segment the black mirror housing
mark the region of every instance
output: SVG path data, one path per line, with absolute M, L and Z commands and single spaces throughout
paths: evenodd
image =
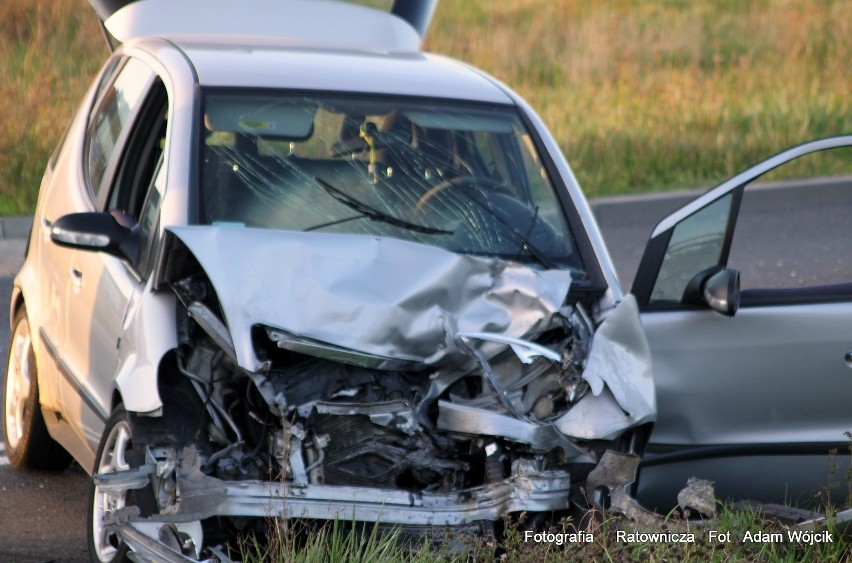
M 736 313 L 740 304 L 740 274 L 739 270 L 733 269 L 723 269 L 710 276 L 704 284 L 702 293 L 706 303 L 711 309 L 729 317 L 733 317 Z
M 132 249 L 135 245 L 135 238 L 132 230 L 119 224 L 111 214 L 102 212 L 80 212 L 62 216 L 53 223 L 50 234 L 51 240 L 55 243 L 64 247 L 93 251 L 101 251 L 123 259 L 132 259 L 133 254 Z

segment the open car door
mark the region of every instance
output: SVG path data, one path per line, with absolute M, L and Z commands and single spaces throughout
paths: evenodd
M 639 480 L 639 498 L 649 506 L 665 510 L 675 505 L 677 490 L 692 476 L 714 480 L 719 497 L 811 504 L 832 479 L 842 485 L 849 463 L 850 438 L 844 434 L 852 429 L 852 135 L 809 142 L 781 153 L 740 174 L 663 219 L 652 232 L 633 285 L 653 357 L 659 414 Z M 775 180 L 794 177 L 807 180 Z

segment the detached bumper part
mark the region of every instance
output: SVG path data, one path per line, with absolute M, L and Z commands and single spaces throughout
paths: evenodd
M 227 498 L 218 511 L 220 515 L 295 518 L 331 519 L 404 525 L 431 526 L 461 526 L 484 520 L 496 521 L 505 513 L 525 511 L 536 512 L 568 509 L 570 478 L 566 472 L 544 472 L 539 475 L 527 475 L 508 479 L 502 482 L 453 493 L 411 493 L 398 490 L 358 487 L 347 487 L 310 485 L 303 487 L 287 487 L 266 483 L 245 483 L 229 484 Z
M 112 516 L 108 523 L 131 549 L 130 557 L 137 562 L 178 562 L 197 561 L 166 545 L 161 530 L 215 516 L 235 516 L 290 519 L 297 518 L 350 521 L 418 527 L 460 528 L 484 521 L 495 521 L 509 512 L 547 512 L 567 509 L 571 484 L 570 475 L 562 471 L 537 471 L 531 464 L 517 463 L 512 467 L 512 476 L 499 482 L 450 493 L 411 492 L 376 488 L 314 485 L 298 486 L 289 484 L 253 481 L 227 482 L 209 477 L 205 480 L 214 494 L 225 489 L 224 499 L 212 509 L 196 512 L 178 509 L 177 513 L 155 515 L 147 518 L 139 517 L 137 510 L 127 510 Z M 211 563 L 231 561 L 223 554 L 217 554 L 216 558 L 204 560 Z M 204 492 L 196 488 L 193 497 Z
M 121 519 L 124 523 L 145 522 L 187 522 L 215 516 L 237 516 L 271 518 L 304 518 L 369 522 L 381 521 L 388 524 L 430 526 L 460 526 L 483 520 L 496 521 L 505 513 L 522 511 L 545 512 L 567 509 L 571 483 L 570 474 L 562 471 L 538 471 L 521 463 L 516 463 L 511 477 L 499 482 L 450 493 L 420 492 L 408 492 L 394 489 L 314 485 L 297 486 L 292 484 L 253 481 L 225 482 L 208 476 L 213 493 L 225 488 L 224 498 L 218 505 L 207 510 L 192 512 L 178 509 L 177 513 L 156 515 L 146 518 L 129 516 Z M 193 497 L 203 492 L 195 489 Z
M 198 559 L 190 558 L 168 547 L 161 542 L 150 537 L 129 523 L 116 525 L 115 529 L 123 542 L 132 550 L 128 555 L 130 559 L 138 563 L 182 563 L 187 562 L 198 563 Z M 205 559 L 202 563 L 230 563 L 230 559 L 217 557 L 217 559 Z
M 635 479 L 640 457 L 636 455 L 620 453 L 608 450 L 602 455 L 598 464 L 589 474 L 586 481 L 586 497 L 589 504 L 600 506 L 600 502 L 597 496 L 600 488 L 608 489 L 611 508 L 620 513 L 638 526 L 653 529 L 660 526 L 664 519 L 660 516 L 642 507 L 637 500 L 630 496 L 628 489 Z

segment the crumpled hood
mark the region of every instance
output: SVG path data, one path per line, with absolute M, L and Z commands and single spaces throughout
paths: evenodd
M 461 332 L 488 332 L 518 338 L 537 333 L 548 327 L 567 297 L 571 277 L 568 271 L 538 271 L 510 261 L 456 254 L 436 247 L 389 238 L 362 235 L 282 231 L 221 226 L 168 227 L 199 260 L 216 291 L 234 343 L 239 366 L 255 372 L 261 366 L 253 351 L 250 327 L 258 325 L 281 329 L 297 336 L 380 357 L 431 364 L 460 364 L 469 361 L 469 355 L 459 347 L 454 336 Z M 490 355 L 505 346 L 491 343 L 483 345 L 483 353 Z

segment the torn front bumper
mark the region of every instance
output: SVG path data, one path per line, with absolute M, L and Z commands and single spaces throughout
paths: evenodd
M 130 514 L 115 519 L 115 524 L 142 522 L 177 523 L 201 520 L 214 516 L 232 516 L 291 519 L 300 518 L 362 522 L 410 526 L 462 526 L 480 521 L 496 521 L 507 513 L 527 511 L 543 513 L 568 509 L 571 482 L 570 475 L 563 471 L 536 471 L 534 467 L 516 463 L 512 476 L 498 482 L 447 493 L 435 492 L 409 492 L 396 489 L 317 485 L 298 486 L 288 483 L 252 481 L 223 481 L 209 477 L 204 481 L 210 497 L 222 499 L 214 506 L 207 504 L 204 510 L 190 511 L 179 509 L 175 512 L 143 518 Z M 192 495 L 207 495 L 198 488 Z
M 214 516 L 232 516 L 283 519 L 299 518 L 387 524 L 408 527 L 452 528 L 458 531 L 477 523 L 497 521 L 507 513 L 560 511 L 568 508 L 571 481 L 568 473 L 561 471 L 537 471 L 529 464 L 515 464 L 512 476 L 498 482 L 450 493 L 426 492 L 408 492 L 392 489 L 314 485 L 298 486 L 287 483 L 251 481 L 224 481 L 205 477 L 203 487 L 192 487 L 192 497 L 206 496 L 221 499 L 215 506 L 207 503 L 204 510 L 187 511 L 180 509 L 171 513 L 140 517 L 136 508 L 109 515 L 110 527 L 131 550 L 136 561 L 180 562 L 198 561 L 178 551 L 179 545 L 169 546 L 163 541 L 162 530 L 168 527 L 200 527 L 199 521 Z M 208 562 L 230 562 L 224 553 L 217 553 Z M 199 504 L 191 501 L 187 503 L 198 508 Z M 195 545 L 202 544 L 198 535 Z
M 380 522 L 389 524 L 431 526 L 460 526 L 483 520 L 494 521 L 506 513 L 526 511 L 538 512 L 568 509 L 570 482 L 569 474 L 562 472 L 544 472 L 539 475 L 528 475 L 453 493 L 415 493 L 389 489 L 311 485 L 303 487 L 283 487 L 268 483 L 245 483 L 229 484 L 226 499 L 218 512 L 225 515 L 266 516 L 287 518 L 336 519 L 345 521 Z

